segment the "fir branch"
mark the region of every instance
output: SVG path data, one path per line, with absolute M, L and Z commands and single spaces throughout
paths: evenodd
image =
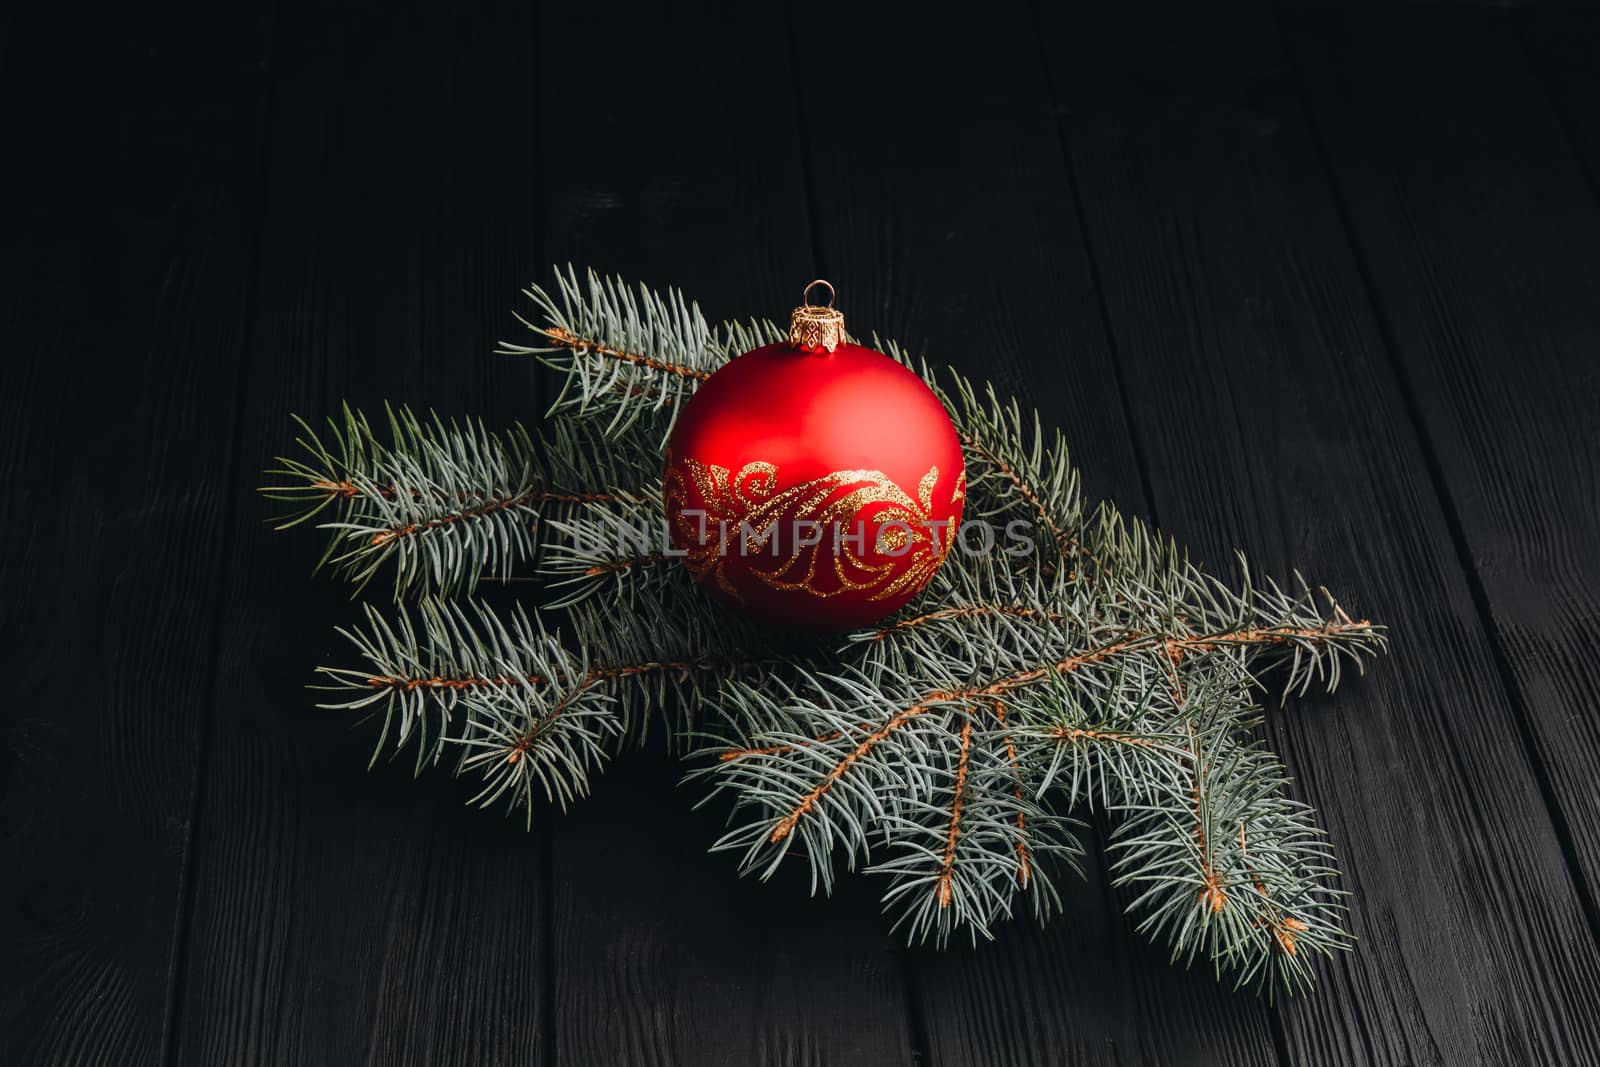
M 840 864 L 888 879 L 883 903 L 913 941 L 985 936 L 1026 896 L 1041 917 L 1059 907 L 1053 879 L 1081 853 L 1066 812 L 1089 804 L 1112 814 L 1114 877 L 1135 893 L 1129 908 L 1146 934 L 1169 943 L 1176 960 L 1205 959 L 1241 983 L 1291 992 L 1309 985 L 1308 959 L 1347 947 L 1330 851 L 1273 757 L 1248 740 L 1260 718 L 1251 691 L 1271 680 L 1287 695 L 1327 684 L 1385 647 L 1385 633 L 1295 576 L 1288 588 L 1256 579 L 1242 560 L 1231 584 L 1207 574 L 1167 538 L 1107 504 L 1087 505 L 1061 437 L 986 386 L 917 368 L 949 408 L 967 459 L 967 517 L 1020 526 L 1024 551 L 952 556 L 921 597 L 895 618 L 827 644 L 780 643 L 710 603 L 664 550 L 658 450 L 684 400 L 727 358 L 781 337 L 771 322 L 712 325 L 675 290 L 659 294 L 568 268 L 549 290 L 532 287 L 534 344 L 501 346 L 503 353 L 536 355 L 566 377 L 547 430 L 537 443 L 518 427 L 504 438 L 403 413 L 383 443 L 350 411 L 325 445 L 307 429 L 300 458 L 282 463 L 289 483 L 270 490 L 300 507 L 287 525 L 332 516 L 331 562 L 360 581 L 394 558 L 398 591 L 457 590 L 534 558 L 540 583 L 573 627 L 568 646 L 519 613 L 504 624 L 483 606 L 424 601 L 419 632 L 404 611 L 351 632 L 363 666 L 324 670 L 346 706 L 384 712 L 380 751 L 415 744 L 419 768 L 450 750 L 485 782 L 480 800 L 506 798 L 523 810 L 540 788 L 562 802 L 582 791 L 605 750 L 644 736 L 654 718 L 672 716 L 669 737 L 710 743 L 709 760 L 690 775 L 734 799 L 729 829 L 715 847 L 740 853 L 742 870 L 767 875 L 788 856 L 804 857 L 816 889 L 829 890 Z M 894 342 L 878 342 L 893 357 L 914 366 Z
M 982 518 L 998 526 L 1019 518 L 1035 529 L 1035 544 L 1047 569 L 1065 561 L 1070 567 L 1087 552 L 1078 532 L 1085 518 L 1080 489 L 1081 479 L 1059 431 L 1046 431 L 1036 412 L 1025 418 L 1017 400 L 1002 400 L 989 383 L 980 388 L 949 367 L 937 373 L 924 361 L 913 360 L 897 341 L 874 337 L 874 342 L 890 356 L 921 375 L 945 405 L 960 439 L 967 465 L 966 519 Z
M 539 338 L 533 345 L 502 342 L 497 351 L 507 355 L 532 355 L 564 374 L 564 385 L 550 410 L 602 419 L 613 430 L 629 426 L 642 418 L 657 418 L 663 440 L 682 401 L 721 364 L 743 352 L 785 336 L 773 323 L 761 320 L 711 326 L 696 304 L 688 303 L 676 289 L 658 293 L 589 271 L 582 281 L 570 265 L 565 273 L 556 270 L 553 290 L 531 285 L 523 294 L 535 305 L 535 318 L 517 318 Z
M 1066 670 L 1098 642 L 1104 646 L 1094 655 L 1116 657 L 1157 650 L 1172 663 L 1196 656 L 1228 656 L 1239 671 L 1263 683 L 1271 678 L 1282 695 L 1303 694 L 1320 681 L 1331 692 L 1348 665 L 1362 670 L 1365 660 L 1383 650 L 1387 641 L 1383 628 L 1363 619 L 1354 619 L 1323 589 L 1315 592 L 1296 574 L 1296 585 L 1286 591 L 1270 580 L 1256 581 L 1241 556 L 1237 587 L 1206 573 L 1138 523 L 1125 522 L 1106 504 L 1084 531 L 1084 543 L 1105 560 L 1110 581 L 1098 582 L 1070 574 L 1007 566 L 1002 553 L 943 568 L 931 590 L 893 620 L 848 636 L 851 645 L 865 645 L 855 662 L 874 679 L 912 673 L 936 658 L 968 677 L 1016 675 L 1035 681 L 1040 664 L 1055 662 Z
M 1273 580 L 1257 581 L 1244 554 L 1236 555 L 1237 581 L 1232 586 L 1192 562 L 1171 540 L 1151 531 L 1143 522 L 1123 518 L 1111 504 L 1103 503 L 1083 532 L 1086 545 L 1108 562 L 1115 579 L 1100 615 L 1121 620 L 1126 626 L 1165 634 L 1179 642 L 1179 650 L 1199 650 L 1212 637 L 1208 650 L 1233 649 L 1257 678 L 1274 669 L 1287 668 L 1279 690 L 1283 698 L 1305 693 L 1319 681 L 1329 692 L 1336 688 L 1347 665 L 1362 671 L 1365 660 L 1387 648 L 1386 629 L 1367 620 L 1352 618 L 1324 587 L 1314 591 L 1297 571 L 1288 590 Z
M 653 718 L 671 716 L 669 736 L 682 739 L 692 734 L 694 709 L 709 701 L 728 678 L 759 675 L 784 666 L 785 658 L 763 643 L 751 627 L 737 625 L 711 626 L 676 607 L 670 597 L 640 603 L 630 617 L 639 625 L 619 628 L 609 610 L 575 607 L 567 616 L 575 638 L 569 645 L 543 629 L 539 616 L 530 617 L 518 604 L 506 618 L 483 602 L 423 598 L 411 613 L 401 606 L 391 615 L 366 606 L 364 626 L 338 630 L 360 655 L 359 667 L 319 667 L 328 689 L 345 695 L 321 706 L 332 709 L 381 711 L 383 716 L 373 760 L 392 747 L 394 754 L 414 744 L 417 772 L 440 761 L 446 748 L 461 743 L 479 727 L 472 714 L 479 701 L 521 702 L 526 722 L 540 721 L 565 690 L 605 702 L 605 728 L 598 736 L 608 750 L 645 739 Z
M 641 677 L 620 678 L 612 688 L 625 726 L 624 740 L 642 744 L 660 719 L 669 746 L 682 751 L 699 740 L 703 715 L 720 706 L 721 696 L 731 682 L 761 679 L 769 682 L 787 676 L 802 651 L 773 641 L 773 635 L 705 601 L 683 567 L 661 567 L 651 596 L 638 595 L 624 608 L 613 597 L 590 597 L 570 605 L 565 612 L 577 643 L 599 664 L 693 663 L 693 670 L 654 672 Z
M 875 749 L 913 719 L 937 707 L 939 701 L 948 699 L 947 694 L 933 693 L 926 700 L 897 711 L 882 725 L 866 735 L 840 759 L 785 812 L 772 828 L 767 838 L 769 844 L 778 844 L 785 841 L 801 821 L 813 812 L 819 802 L 825 800 L 830 790 L 860 761 L 871 757 Z M 843 737 L 843 731 L 836 730 L 819 736 L 818 741 L 826 737 Z M 791 746 L 779 751 L 794 751 L 796 747 Z
M 1114 880 L 1138 893 L 1130 907 L 1142 932 L 1168 939 L 1175 960 L 1210 959 L 1219 976 L 1232 971 L 1237 985 L 1272 991 L 1304 991 L 1313 983 L 1307 958 L 1347 948 L 1351 940 L 1343 924 L 1342 894 L 1330 885 L 1337 876 L 1333 857 L 1308 808 L 1288 798 L 1281 768 L 1270 754 L 1219 733 L 1207 737 L 1187 723 L 1188 748 L 1178 763 L 1187 773 L 1186 784 L 1160 774 L 1123 781 L 1126 796 L 1116 810 L 1126 817 L 1111 841 Z M 1188 803 L 1187 818 L 1179 818 L 1179 804 Z M 1191 868 L 1185 873 L 1180 858 L 1187 858 Z
M 883 641 L 917 628 L 958 621 L 980 616 L 997 616 L 1031 620 L 1041 619 L 1056 623 L 1064 621 L 1063 614 L 1038 609 L 1015 603 L 989 603 L 933 608 L 898 618 L 867 632 L 864 636 L 874 641 Z
M 954 693 L 936 692 L 875 711 L 857 704 L 870 689 L 860 678 L 807 676 L 798 687 L 771 694 L 746 685 L 734 687 L 752 715 L 734 717 L 735 722 L 777 714 L 786 721 L 756 736 L 729 740 L 713 765 L 696 773 L 713 778 L 713 794 L 728 789 L 735 797 L 734 827 L 714 847 L 743 853 L 742 869 L 766 876 L 795 848 L 810 861 L 814 889 L 831 890 L 836 857 L 890 880 L 883 900 L 911 939 L 943 943 L 959 928 L 974 938 L 990 936 L 992 925 L 1010 914 L 1017 893 L 1027 893 L 1041 917 L 1059 909 L 1053 866 L 1076 867 L 1081 850 L 1069 822 L 1039 802 L 1006 724 L 984 706 L 975 708 Z
M 571 799 L 587 794 L 589 775 L 601 767 L 607 742 L 622 731 L 623 724 L 603 683 L 614 677 L 597 671 L 519 608 L 505 621 L 483 604 L 424 599 L 416 607 L 417 621 L 401 606 L 391 619 L 369 606 L 365 609 L 366 627 L 339 630 L 365 661 L 360 668 L 320 667 L 327 691 L 347 694 L 319 705 L 330 709 L 383 711 L 383 724 L 374 751 L 373 762 L 392 744 L 396 754 L 410 744 L 416 749 L 415 770 L 439 763 L 448 750 L 458 755 L 457 775 L 478 770 L 484 785 L 473 801 L 487 805 L 503 799 L 531 822 L 535 792 L 564 808 Z
M 641 599 L 661 596 L 663 582 L 669 581 L 680 568 L 668 545 L 666 526 L 660 494 L 570 511 L 564 518 L 549 520 L 548 528 L 552 535 L 538 570 L 555 596 L 550 607 L 569 607 L 599 595 L 614 606 L 632 604 Z
M 1111 750 L 1089 769 L 1106 773 L 1065 790 L 1068 807 L 1099 791 L 1101 806 L 1111 810 L 1125 781 L 1172 775 L 1183 734 L 1173 724 L 1201 711 L 1222 735 L 1252 728 L 1257 714 L 1247 695 L 1250 657 L 1274 648 L 1365 643 L 1371 627 L 1335 617 L 1309 629 L 1292 621 L 1266 625 L 1254 620 L 1178 636 L 1159 630 L 1118 630 L 1094 613 L 1100 605 L 1089 586 L 1068 583 L 1077 597 L 1058 600 L 1058 612 L 1033 603 L 988 611 L 951 610 L 907 628 L 887 627 L 857 635 L 857 675 L 806 675 L 801 690 L 740 687 L 724 708 L 748 732 L 728 742 L 705 774 L 736 797 L 735 824 L 716 847 L 742 851 L 742 869 L 767 875 L 798 840 L 817 887 L 830 888 L 836 856 L 853 868 L 877 849 L 892 857 L 867 869 L 901 876 L 886 901 L 913 936 L 944 940 L 958 924 L 977 937 L 1010 912 L 1011 898 L 1044 874 L 1041 889 L 1049 893 L 1049 868 L 1037 862 L 1040 852 L 1073 855 L 1050 811 L 1036 809 L 1059 772 L 1059 756 L 1040 751 L 1037 740 Z M 965 868 L 955 862 L 973 811 L 967 799 L 972 761 L 979 752 L 991 776 L 1008 776 L 984 795 L 977 860 Z M 1254 611 L 1275 618 L 1266 597 L 1255 596 Z M 1205 951 L 1232 969 L 1220 942 Z M 972 888 L 950 912 L 958 883 Z M 982 722 L 983 747 L 974 749 L 972 729 Z M 1336 937 L 1319 926 L 1313 938 L 1318 945 Z M 1062 708 L 1094 709 L 1063 719 Z M 886 708 L 885 694 L 903 694 Z
M 992 705 L 992 709 L 1001 728 L 1001 742 L 1003 746 L 1007 765 L 1017 778 L 1012 791 L 1017 804 L 1015 819 L 1017 831 L 1015 847 L 1018 863 L 1017 877 L 1019 887 L 1024 890 L 1028 889 L 1031 878 L 1032 863 L 1029 832 L 1024 805 L 1022 770 L 1012 730 L 1006 726 L 1007 709 L 1004 702 L 996 700 Z
M 884 826 L 883 859 L 867 870 L 891 879 L 883 901 L 888 909 L 900 911 L 896 924 L 912 940 L 945 944 L 956 931 L 964 929 L 974 941 L 992 936 L 993 924 L 1010 916 L 1017 897 L 1026 897 L 1039 919 L 1046 919 L 1061 909 L 1053 874 L 1063 868 L 1081 875 L 1082 849 L 1071 824 L 1033 797 L 1023 783 L 1021 765 L 1013 759 L 1007 733 L 992 714 L 981 710 L 965 715 L 951 746 L 955 750 L 953 779 L 944 761 L 944 790 L 935 802 L 912 802 L 903 813 L 889 815 Z
M 967 785 L 969 773 L 972 738 L 972 723 L 969 717 L 962 723 L 960 737 L 960 753 L 958 758 L 954 783 L 951 788 L 951 796 L 949 824 L 934 895 L 941 909 L 949 906 L 953 895 L 952 886 L 955 876 L 956 847 L 962 831 L 961 821 L 962 809 L 967 797 Z
M 423 418 L 404 407 L 386 407 L 388 440 L 380 438 L 365 415 L 346 404 L 339 420 L 329 419 L 321 436 L 300 418 L 299 455 L 279 459 L 275 473 L 284 481 L 261 489 L 268 498 L 290 503 L 296 509 L 278 525 L 281 530 L 321 518 L 318 527 L 332 533 L 322 562 L 362 588 L 385 566 L 393 566 L 396 597 L 422 592 L 470 592 L 482 577 L 506 580 L 514 566 L 533 559 L 537 525 L 597 507 L 624 507 L 636 504 L 644 491 L 633 488 L 657 477 L 653 450 L 625 439 L 608 438 L 602 448 L 592 433 L 559 421 L 539 442 L 518 424 L 503 435 L 489 432 L 478 421 L 446 422 L 435 415 Z
M 1240 738 L 1240 724 L 1255 720 L 1245 692 L 1225 678 L 1189 670 L 1182 702 L 1173 700 L 1162 676 L 1148 670 L 1114 680 L 1102 672 L 1101 682 L 1136 688 L 1140 698 L 1109 704 L 1084 687 L 1060 687 L 1054 711 L 1038 717 L 1021 732 L 1035 759 L 1050 758 L 1043 784 L 1073 804 L 1093 804 L 1120 818 L 1110 843 L 1114 882 L 1136 891 L 1129 905 L 1143 933 L 1168 940 L 1175 961 L 1209 960 L 1219 976 L 1232 973 L 1236 984 L 1289 992 L 1310 988 L 1309 957 L 1349 947 L 1331 851 L 1312 821 L 1310 810 L 1287 797 L 1287 782 L 1271 754 Z

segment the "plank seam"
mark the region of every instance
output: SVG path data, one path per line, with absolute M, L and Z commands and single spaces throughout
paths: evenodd
M 1520 744 L 1546 810 L 1568 874 L 1593 943 L 1600 949 L 1600 908 L 1583 874 L 1575 836 L 1555 789 L 1551 774 L 1540 754 L 1532 714 L 1495 619 L 1492 603 L 1473 559 L 1472 549 L 1435 445 L 1427 429 L 1416 387 L 1401 360 L 1399 339 L 1357 237 L 1347 197 L 1335 171 L 1332 156 L 1311 105 L 1302 70 L 1280 29 L 1291 63 L 1299 103 L 1315 153 L 1324 172 L 1331 197 L 1367 303 L 1372 312 L 1385 358 L 1395 379 L 1401 402 L 1410 422 L 1476 614 L 1507 701 Z
M 183 857 L 179 872 L 178 907 L 168 962 L 167 989 L 158 1062 L 177 1064 L 191 940 L 190 936 L 196 893 L 194 874 L 200 824 L 209 782 L 208 766 L 217 724 L 216 708 L 222 679 L 220 661 L 227 604 L 226 595 L 241 499 L 250 489 L 239 468 L 243 458 L 244 418 L 249 396 L 251 340 L 259 308 L 260 284 L 267 217 L 281 26 L 281 5 L 273 5 L 265 55 L 266 87 L 259 119 L 261 135 L 257 167 L 257 221 L 250 256 L 239 344 L 239 363 L 226 470 L 232 471 L 221 517 L 223 523 L 218 566 L 218 584 L 208 651 L 211 675 L 208 691 L 213 695 L 198 734 L 188 823 L 185 829 Z
M 1106 342 L 1124 420 L 1140 478 L 1146 512 L 1152 525 L 1160 527 L 1160 520 L 1148 457 L 1137 428 L 1120 350 L 1113 326 L 1099 259 L 1095 251 L 1060 98 L 1044 43 L 1046 39 L 1036 1 L 1029 4 L 1037 48 L 1074 215 L 1094 291 L 1102 329 Z M 1289 1067 L 1293 1063 L 1280 1007 L 1270 1003 L 1262 1005 L 1274 1058 L 1280 1067 Z
M 806 114 L 793 6 L 786 8 L 787 51 L 793 106 L 793 119 L 800 149 L 801 177 L 814 272 L 820 276 L 828 275 L 818 203 L 814 161 L 814 144 Z M 923 1067 L 933 1064 L 931 1032 L 915 971 L 906 952 L 898 952 L 907 1034 L 909 1063 Z
M 547 808 L 542 821 L 540 875 L 542 895 L 540 925 L 542 945 L 538 971 L 544 987 L 539 990 L 537 1014 L 538 1036 L 537 1059 L 544 1067 L 557 1067 L 559 1050 L 557 982 L 560 958 L 556 948 L 558 866 L 556 852 L 555 813 Z M 532 109 L 533 209 L 538 225 L 534 236 L 535 262 L 542 270 L 549 254 L 549 234 L 553 227 L 550 202 L 543 164 L 546 157 L 543 94 L 545 63 L 535 63 L 538 71 L 530 81 L 536 100 Z M 544 5 L 536 2 L 531 15 L 532 56 L 542 59 L 542 45 L 545 38 Z M 547 370 L 538 370 L 532 376 L 531 387 L 535 411 L 545 411 Z
M 807 227 L 810 238 L 813 269 L 820 277 L 827 274 L 818 208 L 813 156 L 813 142 L 805 111 L 799 61 L 799 56 L 793 6 L 787 8 L 787 55 L 791 82 L 795 128 L 800 148 L 802 185 L 807 216 Z
M 1101 266 L 1091 238 L 1079 180 L 1057 90 L 1044 44 L 1046 38 L 1035 2 L 1028 7 L 1052 121 L 1061 157 L 1074 218 L 1095 297 L 1096 306 L 1112 369 L 1123 418 L 1140 481 L 1144 510 L 1153 525 L 1160 526 L 1148 455 L 1137 431 L 1130 399 L 1130 392 L 1105 293 Z

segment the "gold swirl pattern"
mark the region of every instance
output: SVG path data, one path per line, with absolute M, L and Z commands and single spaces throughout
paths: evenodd
M 931 520 L 938 468 L 932 466 L 921 479 L 914 499 L 881 470 L 840 470 L 780 491 L 776 464 L 751 461 L 737 471 L 687 458 L 669 465 L 665 481 L 666 511 L 674 542 L 685 551 L 685 562 L 696 579 L 710 581 L 734 600 L 744 602 L 728 566 L 733 561 L 773 589 L 802 591 L 822 599 L 853 591 L 867 593 L 867 600 L 885 600 L 922 588 L 942 563 L 956 534 L 952 522 Z M 947 513 L 965 496 L 965 472 L 958 477 Z

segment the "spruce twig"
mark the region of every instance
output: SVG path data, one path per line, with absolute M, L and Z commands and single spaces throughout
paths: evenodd
M 296 415 L 298 451 L 267 472 L 280 480 L 260 490 L 268 498 L 287 503 L 294 509 L 277 526 L 282 529 L 313 522 L 331 535 L 321 563 L 362 589 L 384 568 L 393 568 L 396 597 L 432 592 L 471 592 L 483 577 L 507 581 L 515 567 L 534 559 L 540 523 L 555 524 L 586 509 L 631 507 L 656 490 L 641 488 L 658 477 L 658 460 L 652 447 L 624 434 L 601 439 L 593 428 L 556 421 L 539 440 L 517 423 L 501 435 L 472 420 L 446 422 L 437 415 L 421 416 L 403 406 L 386 406 L 386 436 L 377 432 L 365 415 L 346 404 L 339 419 L 328 418 L 321 434 Z
M 892 340 L 877 345 L 925 377 L 949 409 L 967 457 L 967 516 L 1017 534 L 980 557 L 953 553 L 921 597 L 892 619 L 826 643 L 780 642 L 711 604 L 666 551 L 658 486 L 660 449 L 684 400 L 728 358 L 781 336 L 770 321 L 714 325 L 676 290 L 662 293 L 567 268 L 549 289 L 530 287 L 532 340 L 500 351 L 538 357 L 565 377 L 541 437 L 390 411 L 387 441 L 350 409 L 320 437 L 303 424 L 300 454 L 280 463 L 284 481 L 267 492 L 297 506 L 285 525 L 315 521 L 332 534 L 327 562 L 360 584 L 392 564 L 398 595 L 426 594 L 413 611 L 367 609 L 365 625 L 347 631 L 361 665 L 322 669 L 337 707 L 382 712 L 379 753 L 414 747 L 418 770 L 454 756 L 456 771 L 481 777 L 480 799 L 528 812 L 539 793 L 561 804 L 583 793 L 608 752 L 639 739 L 664 715 L 674 743 L 698 745 L 703 758 L 689 777 L 732 799 L 729 829 L 714 848 L 736 852 L 743 870 L 765 876 L 790 858 L 808 865 L 814 889 L 828 891 L 842 867 L 885 879 L 884 906 L 910 940 L 986 937 L 1020 905 L 1045 918 L 1059 910 L 1058 877 L 1082 856 L 1071 813 L 1098 809 L 1113 818 L 1113 878 L 1130 889 L 1137 928 L 1169 945 L 1176 962 L 1209 961 L 1217 973 L 1270 993 L 1308 988 L 1310 959 L 1349 947 L 1332 853 L 1308 809 L 1292 800 L 1279 762 L 1251 739 L 1260 718 L 1254 695 L 1270 684 L 1284 696 L 1329 687 L 1385 647 L 1385 633 L 1295 575 L 1287 587 L 1256 577 L 1241 556 L 1233 582 L 1211 576 L 1162 535 L 1104 503 L 1086 502 L 1062 437 L 987 386 L 916 364 Z M 566 618 L 566 640 L 518 607 L 511 615 L 441 598 L 530 563 L 528 590 Z

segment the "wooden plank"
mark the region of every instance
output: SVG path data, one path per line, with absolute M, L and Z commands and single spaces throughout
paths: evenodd
M 690 812 L 698 792 L 672 787 L 683 769 L 657 742 L 612 767 L 590 797 L 553 823 L 556 1054 L 564 1064 L 874 1064 L 907 1062 L 910 1046 L 902 967 L 887 945 L 871 893 L 843 892 L 831 900 L 810 900 L 792 877 L 767 885 L 737 878 L 732 857 L 705 853 L 721 832 L 720 814 Z M 815 273 L 782 23 L 757 4 L 711 16 L 669 7 L 638 9 L 621 20 L 601 5 L 549 4 L 541 18 L 540 91 L 544 148 L 557 165 L 547 169 L 550 256 L 661 286 L 678 285 L 715 317 L 785 316 Z M 708 51 L 706 41 L 742 41 Z M 607 60 L 596 70 L 597 45 Z
M 1282 577 L 1293 563 L 1341 594 L 1350 608 L 1393 626 L 1394 655 L 1335 699 L 1298 702 L 1270 719 L 1273 737 L 1342 854 L 1358 949 L 1321 973 L 1322 991 L 1282 1011 L 1287 1055 L 1300 1062 L 1592 1062 L 1600 1052 L 1600 963 L 1499 671 L 1428 468 L 1430 441 L 1419 438 L 1307 125 L 1300 95 L 1264 11 L 1225 17 L 1200 9 L 1182 13 L 1130 10 L 1054 20 L 1043 36 L 1061 85 L 1068 138 L 1118 348 L 1123 355 L 1159 506 L 1169 531 L 1215 561 L 1235 545 L 1248 547 L 1259 568 Z M 1396 135 L 1352 165 L 1383 186 L 1388 167 L 1411 168 L 1416 209 L 1433 200 L 1441 227 L 1480 225 L 1465 201 L 1445 202 L 1459 158 L 1416 147 L 1466 112 L 1407 113 L 1404 99 L 1358 90 L 1424 64 L 1419 81 L 1453 65 L 1447 28 L 1463 25 L 1460 12 L 1411 37 L 1353 20 L 1329 62 L 1350 76 L 1319 96 L 1319 119 L 1353 129 L 1381 123 Z M 1399 213 L 1374 222 L 1385 241 L 1408 243 L 1421 261 L 1474 272 L 1504 247 L 1456 241 Z M 1525 183 L 1476 202 L 1482 214 L 1548 194 Z M 1462 67 L 1480 73 L 1515 61 L 1506 50 L 1483 46 Z M 1330 27 L 1321 19 L 1305 25 L 1308 51 L 1331 58 Z M 1481 424 L 1490 447 L 1519 447 L 1491 423 Z M 1441 315 L 1410 339 L 1460 329 Z M 1391 294 L 1401 305 L 1425 299 L 1416 288 Z
M 358 617 L 347 587 L 308 576 L 320 547 L 313 536 L 274 534 L 263 521 L 272 509 L 253 494 L 260 469 L 292 439 L 289 411 L 320 417 L 346 398 L 365 406 L 388 398 L 496 419 L 535 410 L 525 371 L 490 356 L 511 292 L 531 273 L 536 221 L 534 131 L 526 110 L 533 91 L 534 19 L 525 4 L 474 9 L 365 3 L 346 10 L 295 2 L 281 15 L 265 237 L 246 402 L 241 416 L 240 499 L 234 528 L 207 775 L 199 822 L 177 1060 L 189 1063 L 527 1063 L 543 1046 L 543 878 L 539 840 L 508 821 L 461 806 L 470 790 L 440 774 L 414 784 L 405 760 L 362 774 L 374 734 L 343 715 L 319 711 L 306 687 L 314 664 L 348 662 L 349 652 L 332 628 Z
M 1542 5 L 1526 13 L 1519 23 L 1532 74 L 1549 99 L 1549 110 L 1558 119 L 1579 160 L 1585 180 L 1596 196 L 1600 196 L 1600 115 L 1594 105 L 1600 97 L 1600 73 L 1593 60 L 1600 48 L 1600 12 L 1591 7 L 1564 5 Z M 1537 124 L 1542 127 L 1548 119 L 1541 117 Z
M 1332 40 L 1375 64 L 1376 78 L 1354 88 L 1330 66 L 1341 52 L 1307 60 L 1319 119 L 1331 94 L 1340 93 L 1344 104 L 1321 120 L 1341 191 L 1347 196 L 1360 254 L 1367 262 L 1420 416 L 1436 446 L 1439 469 L 1542 762 L 1591 894 L 1600 884 L 1600 799 L 1593 787 L 1593 769 L 1600 758 L 1600 683 L 1590 665 L 1600 634 L 1600 467 L 1591 438 L 1600 385 L 1595 369 L 1600 330 L 1594 287 L 1600 276 L 1600 208 L 1546 95 L 1539 52 L 1530 61 L 1506 44 L 1512 26 L 1502 17 L 1478 17 L 1458 23 L 1427 80 L 1401 68 L 1395 52 L 1352 40 L 1345 27 Z M 1600 87 L 1574 53 L 1600 24 L 1572 11 L 1536 23 L 1563 85 Z M 1582 111 L 1577 144 L 1587 152 L 1600 146 L 1589 108 Z M 1381 180 L 1365 162 L 1381 151 L 1393 161 Z M 1416 40 L 1425 28 L 1406 20 L 1400 42 Z
M 156 1063 L 161 1055 L 182 870 L 186 860 L 198 745 L 213 678 L 210 635 L 221 596 L 223 539 L 234 453 L 232 434 L 260 202 L 269 12 L 246 4 L 219 19 L 213 11 L 126 9 L 84 20 L 81 12 L 39 5 L 9 10 L 5 38 L 9 193 L 0 313 L 6 353 L 0 361 L 0 582 L 0 667 L 8 681 L 0 792 L 6 861 L 0 865 L 0 1063 Z
M 1534 36 L 1550 45 L 1548 60 L 1517 47 L 1519 18 L 1482 11 L 1440 27 L 1405 17 L 1380 41 L 1369 39 L 1344 19 L 1305 14 L 1294 21 L 1295 52 L 1301 55 L 1319 129 L 1414 412 L 1431 439 L 1434 476 L 1447 494 L 1459 554 L 1469 561 L 1480 611 L 1486 616 L 1568 864 L 1578 879 L 1591 937 L 1600 935 L 1600 803 L 1593 772 L 1600 758 L 1600 685 L 1591 666 L 1600 631 L 1600 451 L 1593 446 L 1593 415 L 1600 406 L 1600 310 L 1594 295 L 1600 272 L 1600 207 L 1592 169 L 1570 151 L 1593 152 L 1595 127 L 1584 97 L 1560 100 L 1561 87 L 1597 86 L 1572 50 L 1597 37 L 1592 13 L 1541 13 Z M 1407 62 L 1407 50 L 1425 42 L 1439 53 L 1423 76 Z M 1600 1019 L 1563 1019 L 1560 1030 L 1592 1035 Z M 1351 62 L 1368 71 L 1360 80 L 1348 77 Z M 1563 129 L 1561 111 L 1582 124 Z
M 823 255 L 853 329 L 894 336 L 1020 397 L 1068 435 L 1091 495 L 1115 497 L 1133 513 L 1142 510 L 1141 480 L 1119 390 L 1119 370 L 1105 333 L 1031 25 L 1020 5 L 990 5 L 983 20 L 897 19 L 854 12 L 840 39 L 799 40 L 806 125 L 811 132 Z M 933 1062 L 994 1064 L 1230 1062 L 1265 1063 L 1275 1060 L 1267 1016 L 1255 1001 L 1229 995 L 1207 974 L 1185 974 L 1170 967 L 1162 950 L 1145 944 L 1121 913 L 1125 900 L 1107 891 L 1102 857 L 1089 864 L 1087 886 L 1064 878 L 1068 912 L 1042 931 L 1021 919 L 1002 929 L 995 944 L 914 953 L 916 988 Z

